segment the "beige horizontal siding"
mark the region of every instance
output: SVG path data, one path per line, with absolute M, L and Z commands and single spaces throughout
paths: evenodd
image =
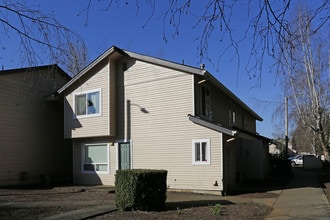
M 124 106 L 129 99 L 130 123 L 126 124 L 123 133 L 125 133 L 124 139 L 132 139 L 133 161 L 133 168 L 148 168 L 165 169 L 169 171 L 168 176 L 168 184 L 170 188 L 179 189 L 210 190 L 222 190 L 221 182 L 222 178 L 221 169 L 221 147 L 222 145 L 221 134 L 194 124 L 188 120 L 187 115 L 193 113 L 193 76 L 188 73 L 183 73 L 162 67 L 158 67 L 142 62 L 137 61 L 124 73 L 125 95 Z M 211 165 L 196 165 L 192 164 L 192 139 L 211 139 Z M 216 180 L 220 186 L 213 186 Z M 141 108 L 145 109 L 148 113 L 141 112 Z M 127 111 L 124 115 L 127 121 Z
M 0 164 L 0 185 L 25 184 L 40 182 L 40 175 L 47 174 L 54 178 L 64 177 L 69 178 L 71 175 L 71 145 L 63 140 L 63 118 L 62 120 L 63 107 L 60 102 L 46 102 L 44 98 L 52 93 L 67 81 L 61 75 L 50 72 L 28 72 L 0 75 L 0 100 L 1 104 L 0 113 L 0 153 L 1 157 Z M 21 180 L 20 177 L 23 172 L 27 174 L 27 180 Z M 64 160 L 59 163 L 60 158 Z
M 130 140 L 132 144 L 132 168 L 168 169 L 168 186 L 172 189 L 176 189 L 222 191 L 224 186 L 222 182 L 224 178 L 223 169 L 231 173 L 226 176 L 228 185 L 234 185 L 235 179 L 235 168 L 230 160 L 226 161 L 227 167 L 223 167 L 223 143 L 222 134 L 193 123 L 187 118 L 187 114 L 199 115 L 199 89 L 194 90 L 193 84 L 197 79 L 192 74 L 180 72 L 166 67 L 157 66 L 144 62 L 125 58 L 117 62 L 116 76 L 110 76 L 110 111 L 116 112 L 116 124 L 110 128 L 116 128 L 116 135 L 112 141 L 121 140 Z M 111 173 L 106 175 L 81 174 L 81 140 L 78 147 L 75 144 L 75 156 L 79 158 L 75 160 L 75 181 L 87 184 L 98 183 L 113 185 L 115 170 L 118 164 L 116 156 L 116 145 L 110 147 L 111 167 Z M 211 92 L 211 104 L 213 115 L 213 121 L 229 128 L 229 114 L 230 104 L 236 104 L 216 87 L 212 85 L 208 85 Z M 192 159 L 193 151 L 191 142 L 195 139 L 209 139 L 211 143 L 211 163 L 202 165 L 193 164 Z M 236 118 L 238 126 L 245 126 L 249 123 L 248 129 L 254 129 L 252 117 L 242 117 L 247 114 L 243 109 L 236 105 Z M 231 150 L 232 146 L 228 145 L 226 156 L 235 159 L 235 151 Z M 86 131 L 75 137 L 87 137 L 98 136 L 90 131 Z M 128 70 L 123 71 L 122 67 L 123 62 L 127 63 Z M 81 124 L 82 128 L 86 126 L 90 129 L 94 127 L 89 124 Z M 114 73 L 114 63 L 109 73 Z M 113 123 L 113 118 L 103 118 Z M 92 82 L 92 78 L 82 85 Z M 114 77 L 117 85 L 112 85 Z M 68 96 L 68 103 L 73 101 Z M 193 106 L 196 101 L 197 107 Z M 102 75 L 101 71 L 97 75 Z M 79 120 L 80 124 L 84 120 Z M 93 85 L 92 89 L 97 88 Z
M 109 87 L 110 78 L 109 63 L 101 63 L 102 64 L 92 76 L 85 82 L 84 82 L 69 94 L 66 95 L 65 99 L 65 137 L 68 138 L 94 137 L 101 136 L 110 136 L 110 126 L 109 99 L 109 93 L 110 85 Z M 74 110 L 74 95 L 81 92 L 90 91 L 88 90 L 101 89 L 101 116 L 73 118 Z

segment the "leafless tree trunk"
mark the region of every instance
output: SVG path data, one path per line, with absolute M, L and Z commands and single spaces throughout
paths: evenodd
M 283 71 L 287 72 L 286 79 L 287 91 L 294 107 L 292 112 L 296 117 L 297 121 L 310 130 L 309 132 L 316 134 L 318 142 L 321 146 L 323 154 L 328 158 L 328 152 L 330 132 L 329 122 L 330 116 L 330 99 L 329 95 L 330 83 L 328 60 L 329 55 L 328 52 L 329 46 L 326 39 L 317 38 L 311 27 L 311 19 L 306 11 L 300 9 L 297 18 L 292 26 L 295 28 L 290 36 L 287 36 L 287 42 L 285 50 L 280 51 L 279 55 L 286 59 L 282 59 Z

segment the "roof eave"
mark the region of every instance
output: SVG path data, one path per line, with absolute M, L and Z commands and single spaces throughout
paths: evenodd
M 236 130 L 232 130 L 225 128 L 220 125 L 215 124 L 211 122 L 209 122 L 198 117 L 194 116 L 193 116 L 189 114 L 188 116 L 189 120 L 197 124 L 218 132 L 227 134 L 228 135 L 233 136 L 237 135 L 237 131 Z

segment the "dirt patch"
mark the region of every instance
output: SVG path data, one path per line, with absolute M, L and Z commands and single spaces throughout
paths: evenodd
M 61 188 L 46 189 L 30 188 L 20 189 L 22 188 L 4 189 L 0 189 L 0 202 L 3 204 L 0 207 L 0 219 L 36 219 L 59 214 L 66 212 L 82 209 L 93 207 L 93 205 L 99 204 L 103 201 L 114 201 L 114 193 L 110 192 L 107 190 L 94 190 L 88 191 L 84 189 L 80 189 L 68 187 L 59 187 Z M 47 202 L 47 205 L 42 203 Z
M 101 200 L 110 200 L 114 199 L 114 193 L 108 191 L 103 189 L 95 190 L 89 190 L 72 188 L 60 187 L 61 188 L 47 189 L 0 189 L 0 201 L 21 202 L 25 202 L 48 201 L 80 201 Z
M 188 219 L 192 220 L 203 219 L 264 219 L 264 215 L 265 216 L 270 213 L 271 209 L 270 207 L 254 204 L 241 204 L 219 205 L 219 204 L 188 208 L 185 209 L 169 210 L 158 212 L 152 212 L 130 211 L 127 212 L 117 211 L 100 216 L 92 218 L 98 220 L 105 219 L 139 219 L 143 220 L 164 219 Z
M 273 198 L 277 198 L 278 194 L 269 192 L 269 190 L 280 189 L 285 185 L 287 179 L 282 180 L 270 181 L 273 185 L 248 187 L 243 189 L 240 193 L 227 197 L 215 197 L 199 195 L 195 194 L 185 195 L 166 203 L 166 207 L 163 211 L 157 212 L 152 212 L 132 211 L 126 212 L 116 211 L 91 218 L 96 220 L 103 219 L 192 219 L 264 219 L 271 211 L 271 207 L 266 206 L 250 202 L 254 199 Z M 115 204 L 115 195 L 113 189 L 105 188 L 89 187 L 85 188 L 74 186 L 68 187 L 61 187 L 49 189 L 33 188 L 0 189 L 0 219 L 37 219 L 70 211 L 89 208 L 101 204 L 105 201 L 109 204 Z M 330 203 L 330 176 L 327 172 L 318 176 L 320 183 Z M 239 201 L 250 201 L 248 202 L 232 202 L 237 200 L 230 200 L 230 198 L 238 198 L 242 199 Z M 48 205 L 43 204 L 46 200 Z
M 102 203 L 104 200 L 114 204 L 115 198 L 114 192 L 106 189 L 86 189 L 71 187 L 60 187 L 52 189 L 0 189 L 0 202 L 3 204 L 0 207 L 0 219 L 37 219 L 70 211 L 89 208 Z M 164 210 L 159 212 L 148 212 L 134 211 L 126 212 L 116 211 L 89 219 L 189 219 L 261 219 L 272 211 L 270 207 L 265 206 L 252 203 L 240 204 L 236 204 L 226 200 L 226 197 L 220 197 L 220 200 L 216 199 L 210 200 L 203 200 L 203 195 L 200 195 L 200 200 L 194 201 L 167 202 Z M 270 193 L 259 193 L 244 196 L 270 197 Z M 49 202 L 46 204 L 41 204 L 45 201 Z M 195 198 L 197 195 L 193 195 Z
M 55 215 L 70 211 L 77 210 L 77 208 L 84 208 L 82 207 L 71 207 L 57 206 L 54 206 L 50 207 L 0 207 L 0 219 L 4 220 L 9 219 L 41 219 L 44 217 Z

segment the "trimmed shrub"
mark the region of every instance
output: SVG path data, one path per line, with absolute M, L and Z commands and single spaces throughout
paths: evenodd
M 165 170 L 131 169 L 133 170 L 119 170 L 116 172 L 115 185 L 115 192 L 116 206 L 121 210 L 141 210 L 143 211 L 160 210 L 164 207 L 166 199 L 166 187 L 167 171 Z

